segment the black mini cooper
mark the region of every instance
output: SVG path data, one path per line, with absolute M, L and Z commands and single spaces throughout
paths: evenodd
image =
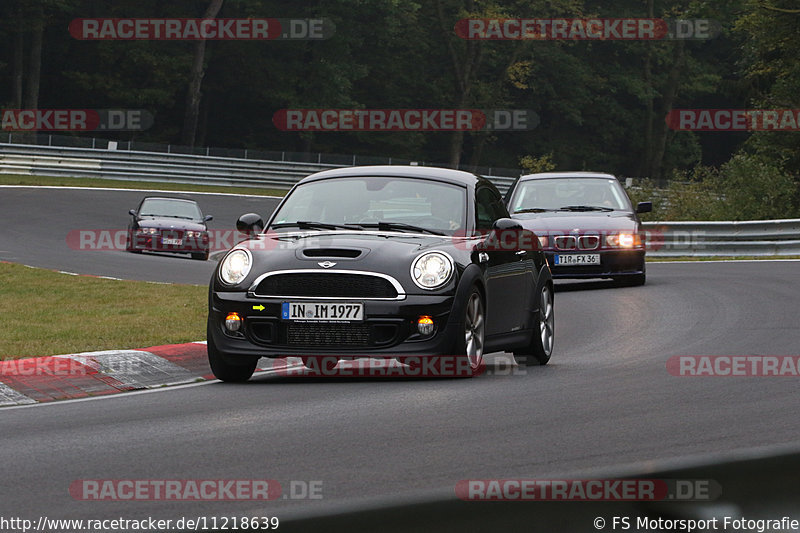
M 283 199 L 266 224 L 255 214 L 241 215 L 236 228 L 252 236 L 233 247 L 218 264 L 210 283 L 207 346 L 210 365 L 215 376 L 224 381 L 245 381 L 251 377 L 260 357 L 300 356 L 306 362 L 315 357 L 395 358 L 401 362 L 439 356 L 455 357 L 474 372 L 482 363 L 483 353 L 511 350 L 521 365 L 546 364 L 550 358 L 554 339 L 553 285 L 549 267 L 534 235 L 531 240 L 519 223 L 510 218 L 497 187 L 483 177 L 460 171 L 429 167 L 367 166 L 323 171 L 302 179 Z

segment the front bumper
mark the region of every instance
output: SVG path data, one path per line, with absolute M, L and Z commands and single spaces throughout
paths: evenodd
M 187 253 L 205 253 L 209 251 L 209 246 L 208 237 L 202 238 L 175 237 L 181 240 L 181 245 L 169 244 L 163 243 L 163 237 L 158 234 L 135 234 L 131 244 L 132 249 L 136 250 L 160 252 Z
M 642 274 L 645 270 L 645 249 L 637 250 L 566 251 L 544 251 L 550 266 L 553 278 L 605 278 L 621 276 Z M 600 254 L 600 264 L 584 265 L 555 265 L 554 258 L 555 253 L 562 254 Z
M 208 331 L 216 349 L 227 357 L 268 357 L 334 355 L 342 357 L 391 357 L 417 355 L 451 355 L 458 335 L 464 335 L 463 328 L 450 318 L 454 300 L 454 295 L 408 295 L 402 300 L 374 300 L 353 298 L 352 302 L 364 303 L 364 321 L 348 323 L 294 322 L 281 319 L 281 304 L 292 298 L 253 298 L 242 292 L 211 292 Z M 233 335 L 225 329 L 224 322 L 226 315 L 233 311 L 243 318 L 240 331 Z M 417 320 L 422 315 L 432 316 L 435 325 L 434 332 L 426 337 L 417 332 Z M 313 301 L 326 301 L 325 297 Z

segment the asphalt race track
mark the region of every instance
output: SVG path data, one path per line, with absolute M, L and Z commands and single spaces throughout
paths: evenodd
M 798 355 L 800 328 L 796 313 L 800 295 L 800 262 L 649 264 L 647 286 L 617 289 L 606 282 L 558 283 L 556 298 L 556 348 L 550 366 L 508 369 L 490 355 L 488 374 L 470 380 L 298 379 L 262 376 L 242 385 L 212 383 L 90 400 L 0 410 L 1 516 L 82 518 L 274 515 L 436 490 L 451 491 L 459 480 L 494 478 L 574 478 L 627 465 L 646 466 L 683 457 L 731 452 L 760 446 L 797 444 L 800 427 L 797 377 L 674 377 L 666 371 L 667 358 L 677 355 Z M 205 283 L 213 263 L 120 252 L 80 252 L 63 246 L 65 235 L 72 228 L 123 227 L 141 192 L 0 189 L 0 259 L 52 268 L 137 279 Z M 275 479 L 287 487 L 290 480 L 322 481 L 323 500 L 278 500 L 267 504 L 248 502 L 90 502 L 73 500 L 67 488 L 78 479 Z M 229 228 L 241 212 L 258 211 L 266 217 L 275 200 L 196 195 L 204 211 L 214 215 L 216 227 Z
M 203 213 L 213 215 L 214 219 L 208 225 L 210 230 L 231 230 L 233 236 L 237 217 L 248 212 L 255 212 L 266 218 L 278 203 L 278 199 L 267 197 L 245 197 L 229 195 L 115 190 L 42 188 L 27 187 L 21 188 L 0 187 L 0 260 L 78 273 L 118 277 L 126 279 L 181 283 L 204 284 L 208 282 L 215 265 L 214 261 L 201 262 L 193 260 L 186 254 L 132 254 L 124 251 L 88 250 L 79 249 L 80 240 L 67 242 L 71 231 L 96 230 L 125 230 L 131 218 L 127 211 L 136 208 L 143 196 L 154 195 L 188 197 L 197 201 Z

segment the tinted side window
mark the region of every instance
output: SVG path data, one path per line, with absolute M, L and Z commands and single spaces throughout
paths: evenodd
M 495 220 L 509 216 L 503 204 L 502 197 L 495 191 L 486 187 L 480 187 L 476 193 L 476 227 L 480 230 L 487 230 L 491 228 Z

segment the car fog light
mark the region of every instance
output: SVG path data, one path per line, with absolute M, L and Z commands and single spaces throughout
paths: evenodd
M 429 316 L 420 316 L 417 323 L 419 333 L 423 335 L 429 335 L 433 332 L 434 328 L 434 324 L 433 319 Z
M 232 312 L 227 315 L 225 321 L 225 326 L 228 331 L 235 332 L 239 330 L 241 326 L 241 322 L 242 320 L 240 316 L 236 313 Z

